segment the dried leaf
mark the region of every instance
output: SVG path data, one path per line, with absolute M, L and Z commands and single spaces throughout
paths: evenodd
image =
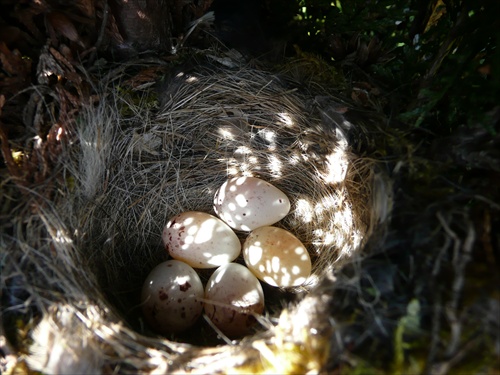
M 2 115 L 2 111 L 3 107 L 5 104 L 5 96 L 0 94 L 0 116 Z
M 159 77 L 165 74 L 165 67 L 160 66 L 158 67 L 152 67 L 141 70 L 139 73 L 127 80 L 123 84 L 124 86 L 128 86 L 136 89 L 146 84 L 157 82 Z
M 360 32 L 357 32 L 353 34 L 348 43 L 348 48 L 347 46 L 348 51 L 356 51 L 359 45 L 360 39 Z
M 441 17 L 446 14 L 446 6 L 443 0 L 438 0 L 435 4 L 433 8 L 431 16 L 430 16 L 425 28 L 424 33 L 437 24 Z
M 23 8 L 16 8 L 15 13 L 18 19 L 29 31 L 37 40 L 41 41 L 45 39 L 46 37 L 45 33 L 40 31 L 34 20 L 35 17 L 46 12 L 48 8 L 47 4 L 43 1 L 31 1 L 29 7 Z
M 86 16 L 90 18 L 94 18 L 95 17 L 95 13 L 96 5 L 94 1 L 95 0 L 79 0 L 74 3 L 74 7 L 75 7 L 79 10 Z
M 47 19 L 55 31 L 72 41 L 84 47 L 84 46 L 74 25 L 70 19 L 62 13 L 58 12 L 52 12 L 47 15 Z
M 360 42 L 356 52 L 356 60 L 358 64 L 358 65 L 362 66 L 367 62 L 369 54 L 369 50 L 367 44 L 364 42 Z
M 12 56 L 11 52 L 3 42 L 1 42 L 0 45 L 0 61 L 2 68 L 7 74 L 12 75 L 16 73 L 17 72 L 15 63 L 12 61 L 11 56 Z
M 0 65 L 2 72 L 0 75 L 0 87 L 7 88 L 3 90 L 5 94 L 7 92 L 14 93 L 24 88 L 30 80 L 31 64 L 31 60 L 22 58 L 21 54 L 17 50 L 11 51 L 4 42 L 0 42 Z
M 382 45 L 377 37 L 375 35 L 370 41 L 368 45 L 368 62 L 371 63 L 376 63 L 381 54 L 382 49 Z

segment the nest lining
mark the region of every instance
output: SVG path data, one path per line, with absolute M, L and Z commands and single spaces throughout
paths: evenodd
M 35 331 L 29 361 L 33 368 L 43 370 L 68 368 L 101 372 L 103 367 L 116 368 L 124 372 L 164 370 L 195 371 L 209 373 L 242 368 L 267 371 L 280 362 L 284 367 L 275 371 L 319 370 L 328 352 L 331 328 L 327 312 L 329 295 L 325 292 L 332 281 L 327 277 L 332 269 L 355 257 L 378 224 L 385 219 L 389 199 L 383 183 L 374 172 L 373 163 L 352 154 L 346 129 L 355 127 L 339 113 L 330 114 L 335 102 L 325 108 L 325 96 L 320 100 L 284 77 L 245 67 L 236 70 L 212 67 L 190 72 L 180 72 L 159 91 L 159 105 L 153 110 L 145 103 L 117 93 L 117 87 L 112 88 L 97 109 L 90 109 L 78 126 L 78 141 L 68 147 L 63 158 L 64 191 L 52 201 L 42 202 L 34 197 L 35 211 L 42 220 L 11 244 L 18 257 L 29 263 L 39 280 L 22 280 L 29 285 L 35 285 L 30 293 L 44 310 L 42 322 Z M 168 258 L 161 244 L 161 230 L 171 216 L 189 210 L 213 213 L 212 202 L 215 191 L 229 176 L 256 176 L 272 183 L 288 195 L 292 204 L 291 213 L 278 225 L 293 232 L 307 246 L 313 261 L 313 275 L 308 285 L 286 292 L 267 288 L 266 302 L 271 298 L 268 314 L 259 332 L 235 344 L 205 349 L 180 342 L 178 338 L 156 338 L 143 324 L 139 314 L 138 295 L 144 277 L 157 263 Z M 181 339 L 197 344 L 210 329 L 201 325 Z M 43 342 L 52 342 L 68 357 L 68 363 L 55 364 L 58 351 L 47 351 Z M 301 301 L 288 305 L 284 297 L 290 294 L 307 294 Z

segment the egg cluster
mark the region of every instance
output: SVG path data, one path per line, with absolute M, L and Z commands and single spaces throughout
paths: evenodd
M 255 315 L 263 314 L 264 306 L 264 295 L 260 280 L 276 287 L 290 287 L 302 285 L 311 273 L 311 260 L 305 246 L 292 233 L 272 225 L 286 216 L 290 210 L 290 201 L 283 192 L 267 182 L 255 177 L 237 177 L 227 180 L 217 191 L 214 198 L 214 210 L 218 217 L 203 212 L 189 211 L 176 215 L 164 227 L 162 238 L 166 249 L 173 259 L 160 264 L 151 271 L 144 283 L 141 296 L 143 312 L 147 322 L 158 331 L 164 333 L 180 332 L 192 326 L 204 311 L 213 324 L 229 337 L 238 337 L 248 333 L 255 320 Z M 195 269 L 205 269 L 217 268 L 204 287 Z M 249 232 L 242 246 L 234 230 Z M 242 253 L 246 266 L 232 262 Z

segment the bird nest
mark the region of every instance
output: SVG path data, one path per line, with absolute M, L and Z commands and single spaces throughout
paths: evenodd
M 220 373 L 255 372 L 296 373 L 317 372 L 327 368 L 336 344 L 332 306 L 335 272 L 347 263 L 355 263 L 363 256 L 368 243 L 375 241 L 390 212 L 390 186 L 373 160 L 359 155 L 366 129 L 349 117 L 349 106 L 312 81 L 303 83 L 291 72 L 284 74 L 239 64 L 228 65 L 210 61 L 191 69 L 177 68 L 159 88 L 147 85 L 135 91 L 127 87 L 124 77 L 111 79 L 99 88 L 100 101 L 81 112 L 74 127 L 62 127 L 51 135 L 54 139 L 65 136 L 69 141 L 58 145 L 58 157 L 53 167 L 53 178 L 37 189 L 24 189 L 23 202 L 17 207 L 1 244 L 8 250 L 2 275 L 9 287 L 3 316 L 26 332 L 25 357 L 30 369 L 52 373 L 152 373 L 167 372 Z M 277 225 L 295 234 L 307 247 L 313 263 L 312 275 L 304 286 L 287 289 L 265 286 L 266 308 L 253 333 L 232 342 L 204 320 L 185 333 L 166 337 L 157 335 L 143 321 L 140 311 L 140 290 L 145 277 L 154 266 L 169 258 L 161 242 L 162 228 L 172 216 L 189 210 L 213 213 L 213 194 L 226 179 L 235 176 L 255 176 L 272 183 L 290 197 L 291 212 Z M 49 195 L 43 191 L 49 185 L 54 188 Z M 200 275 L 205 282 L 209 276 L 208 271 Z

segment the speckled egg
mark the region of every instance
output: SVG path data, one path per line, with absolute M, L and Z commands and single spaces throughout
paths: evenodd
M 192 211 L 187 211 L 172 218 L 165 226 L 162 235 L 163 242 L 171 257 L 184 262 L 195 268 L 214 268 L 230 262 L 237 258 L 241 251 L 241 244 L 238 238 L 231 228 L 220 219 L 207 213 Z
M 250 233 L 243 244 L 243 256 L 247 266 L 257 278 L 273 286 L 282 287 L 290 287 L 302 285 L 310 275 L 312 266 L 309 254 L 302 242 L 290 232 L 280 228 L 271 226 L 266 226 L 258 228 Z
M 157 332 L 165 334 L 181 332 L 194 325 L 200 316 L 203 310 L 203 305 L 204 289 L 201 281 L 195 270 L 187 264 L 177 260 L 169 260 L 158 265 L 149 273 L 143 285 L 141 297 L 143 316 L 150 327 Z
M 220 267 L 214 272 L 208 281 L 205 290 L 205 312 L 214 324 L 226 335 L 231 338 L 237 338 L 249 333 L 252 327 L 256 322 L 255 314 L 262 314 L 264 307 L 264 296 L 262 288 L 257 278 L 245 267 L 236 263 L 231 263 Z
M 261 179 L 253 177 L 235 177 L 225 182 L 217 191 L 214 198 L 214 209 L 217 215 L 231 227 L 238 230 L 249 231 L 259 227 L 273 224 L 277 222 L 287 215 L 290 210 L 290 202 L 287 196 L 279 189 L 267 182 Z

